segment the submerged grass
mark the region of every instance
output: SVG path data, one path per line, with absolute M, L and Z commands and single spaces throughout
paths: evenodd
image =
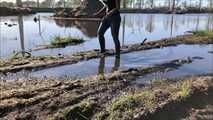
M 213 38 L 213 31 L 201 30 L 197 30 L 199 31 L 193 31 L 193 35 L 202 37 L 207 36 Z
M 56 38 L 55 36 L 51 42 L 51 45 L 54 47 L 62 46 L 71 45 L 75 45 L 80 44 L 84 42 L 85 42 L 82 38 L 74 37 L 69 36 L 67 37 L 56 36 Z

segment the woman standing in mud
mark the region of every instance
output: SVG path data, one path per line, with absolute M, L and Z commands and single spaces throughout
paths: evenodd
M 120 53 L 120 49 L 119 32 L 121 19 L 119 10 L 120 8 L 120 0 L 99 0 L 104 6 L 101 10 L 96 13 L 95 12 L 95 16 L 97 16 L 101 14 L 105 11 L 106 11 L 106 13 L 102 20 L 101 24 L 98 31 L 98 37 L 100 44 L 101 49 L 101 53 L 105 53 L 105 40 L 104 35 L 107 30 L 107 29 L 111 28 L 111 32 L 115 45 L 115 50 L 117 55 L 121 54 Z

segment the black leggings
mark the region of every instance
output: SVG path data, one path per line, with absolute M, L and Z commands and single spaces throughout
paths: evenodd
M 121 21 L 121 17 L 119 12 L 117 12 L 115 13 L 110 16 L 105 16 L 102 20 L 101 24 L 98 31 L 98 38 L 100 43 L 101 51 L 101 52 L 105 52 L 105 40 L 104 35 L 108 28 L 110 27 L 111 29 L 111 33 L 114 41 L 116 53 L 120 53 L 120 49 L 119 34 L 120 25 Z

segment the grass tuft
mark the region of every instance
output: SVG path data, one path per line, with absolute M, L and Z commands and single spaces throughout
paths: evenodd
M 156 108 L 159 104 L 159 103 L 164 102 L 167 100 L 176 99 L 180 99 L 178 98 L 184 99 L 190 96 L 193 90 L 192 87 L 192 81 L 189 80 L 185 81 L 181 81 L 177 83 L 173 84 L 167 84 L 167 82 L 162 80 L 156 80 L 152 83 L 155 84 L 158 89 L 153 90 L 145 89 L 144 91 L 132 94 L 130 92 L 130 94 L 118 97 L 114 100 L 112 102 L 107 108 L 106 110 L 107 115 L 107 119 L 113 120 L 128 118 L 132 119 L 138 111 L 145 110 L 152 110 Z M 101 116 L 98 117 L 102 118 Z
M 64 119 L 67 120 L 71 120 L 75 119 L 80 120 L 89 120 L 89 118 L 93 113 L 93 105 L 91 103 L 87 102 L 84 102 L 79 105 L 71 109 L 65 111 L 63 117 L 64 115 Z
M 191 87 L 191 82 L 187 81 L 183 82 L 179 87 L 180 91 L 179 89 L 179 95 L 183 98 L 189 97 L 192 90 Z
M 68 36 L 70 37 L 64 37 L 56 36 L 56 38 L 55 36 L 51 42 L 51 45 L 54 46 L 58 47 L 59 46 L 74 45 L 80 44 L 84 42 L 85 42 L 82 38 L 72 37 Z
M 118 118 L 122 117 L 123 112 L 125 112 L 125 116 L 132 118 L 135 112 L 134 111 L 139 108 L 151 108 L 158 104 L 155 98 L 154 92 L 150 91 L 144 91 L 144 92 L 137 94 L 121 96 L 114 100 L 107 110 L 109 113 L 108 119 L 120 119 Z
M 208 36 L 209 37 L 213 37 L 213 31 L 201 30 L 197 31 L 193 31 L 193 33 L 192 31 L 193 35 L 203 37 Z

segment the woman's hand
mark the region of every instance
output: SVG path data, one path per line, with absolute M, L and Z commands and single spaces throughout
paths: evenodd
M 118 9 L 116 8 L 112 9 L 111 11 L 107 12 L 106 16 L 109 17 L 113 15 L 117 10 L 118 12 Z

